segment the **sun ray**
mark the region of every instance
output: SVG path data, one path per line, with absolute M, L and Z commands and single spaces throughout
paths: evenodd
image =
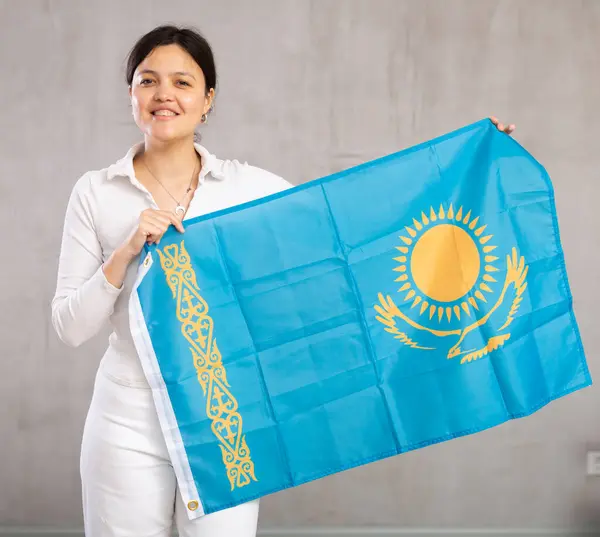
M 416 296 L 414 301 L 412 305 L 411 304 L 411 309 L 418 305 L 422 300 L 423 299 L 419 296 Z
M 469 304 L 476 310 L 479 310 L 479 307 L 476 301 L 473 297 L 469 297 L 468 302 L 469 300 Z
M 454 308 L 454 312 L 458 320 L 460 320 L 460 309 L 458 305 L 454 305 L 453 310 Z
M 488 245 L 483 248 L 483 252 L 486 253 L 492 252 L 493 250 L 497 248 L 497 246 L 492 245 Z
M 469 210 L 463 221 L 464 224 L 468 224 L 471 216 L 471 210 Z
M 491 293 L 493 292 L 491 288 L 486 284 L 485 283 L 481 283 L 479 287 L 483 290 L 487 292 Z
M 411 288 L 411 284 L 408 282 L 407 281 L 399 290 L 399 292 L 402 292 Z
M 437 216 L 433 208 L 434 207 L 431 207 L 430 212 L 430 219 L 433 223 L 434 222 L 437 220 Z
M 394 271 L 401 272 L 406 272 L 407 268 L 406 265 L 400 265 L 394 269 Z
M 485 262 L 489 262 L 487 263 L 493 262 L 499 259 L 498 257 L 494 256 L 489 256 L 489 255 L 484 257 Z
M 485 265 L 484 269 L 485 269 L 486 272 L 498 272 L 499 270 L 498 268 L 492 265 Z
M 405 244 L 410 245 L 412 244 L 412 240 L 406 237 L 402 236 L 400 236 L 400 238 Z
M 423 228 L 422 224 L 417 220 L 414 217 L 413 219 L 413 224 L 418 231 L 421 231 Z
M 399 276 L 395 281 L 406 281 L 408 279 L 408 275 L 407 274 L 403 274 Z M 395 268 L 394 270 L 396 270 Z
M 429 224 L 429 220 L 424 212 L 422 210 L 422 222 L 424 226 L 427 226 Z
M 466 302 L 462 302 L 461 305 L 462 308 L 466 313 L 469 317 L 471 314 L 471 313 L 469 309 L 468 304 Z
M 420 309 L 420 315 L 423 315 L 424 313 L 427 309 L 429 305 L 427 301 L 423 301 L 423 302 Z
M 438 307 L 438 322 L 441 322 L 443 316 L 444 310 L 442 307 Z
M 447 214 L 447 218 L 451 220 L 455 219 L 454 218 L 454 212 L 452 204 L 450 204 Z
M 411 228 L 407 226 L 405 228 L 409 235 L 414 238 L 417 234 L 417 232 Z
M 398 256 L 400 257 L 395 257 L 394 260 L 399 262 L 403 263 L 407 261 L 407 257 L 405 256 Z M 396 270 L 395 268 L 394 270 Z
M 481 227 L 474 231 L 474 235 L 478 237 L 482 234 L 485 229 L 486 229 L 487 225 L 486 225 L 481 226 Z
M 458 211 L 455 218 L 456 218 L 457 221 L 461 221 L 462 217 L 463 209 L 463 207 L 461 206 Z
M 445 214 L 444 210 L 443 205 L 440 205 L 439 214 L 439 218 L 441 219 L 445 219 Z
M 488 302 L 487 301 L 482 293 L 478 290 L 479 291 L 475 291 L 475 296 L 480 300 L 484 302 Z
M 429 318 L 432 319 L 437 309 L 435 305 L 431 305 L 430 308 Z
M 452 320 L 452 309 L 450 307 L 446 307 L 446 315 L 449 322 Z
M 485 274 L 484 276 L 483 274 L 483 280 L 489 282 L 494 283 L 498 281 L 490 275 L 489 274 Z
M 479 241 L 481 244 L 485 244 L 494 236 L 492 235 L 487 235 L 487 236 L 481 238 Z
M 478 215 L 477 217 L 475 217 L 469 225 L 469 227 L 472 231 L 475 228 L 479 219 Z
M 408 301 L 416 295 L 416 292 L 414 290 L 410 290 L 407 294 L 404 300 L 404 301 Z

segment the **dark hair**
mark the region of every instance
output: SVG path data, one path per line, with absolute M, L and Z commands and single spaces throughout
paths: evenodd
M 207 94 L 212 87 L 216 90 L 217 78 L 213 52 L 207 40 L 196 30 L 189 28 L 181 28 L 170 25 L 163 25 L 152 30 L 141 37 L 130 51 L 127 61 L 126 74 L 126 80 L 128 85 L 132 84 L 135 70 L 144 59 L 157 47 L 172 44 L 177 44 L 191 55 L 203 72 L 205 78 Z

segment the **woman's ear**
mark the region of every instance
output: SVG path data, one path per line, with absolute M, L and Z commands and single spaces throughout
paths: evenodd
M 211 88 L 207 94 L 206 97 L 207 110 L 206 111 L 207 114 L 212 110 L 215 93 L 214 88 Z

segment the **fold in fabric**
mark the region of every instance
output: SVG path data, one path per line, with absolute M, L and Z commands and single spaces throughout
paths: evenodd
M 543 167 L 514 140 L 484 120 L 431 141 L 253 202 L 187 221 L 185 235 L 170 229 L 158 246 L 147 247 L 130 304 L 131 323 L 137 348 L 154 395 L 160 420 L 190 519 L 376 460 L 493 427 L 508 420 L 529 415 L 555 399 L 592 384 L 573 310 L 550 179 Z

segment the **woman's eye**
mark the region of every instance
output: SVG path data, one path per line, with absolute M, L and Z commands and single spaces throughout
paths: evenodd
M 140 85 L 147 85 L 147 83 L 151 83 L 153 81 L 150 79 L 143 79 L 140 81 Z
M 186 86 L 190 86 L 190 84 L 188 82 L 181 80 L 179 81 L 178 82 L 178 83 Z

